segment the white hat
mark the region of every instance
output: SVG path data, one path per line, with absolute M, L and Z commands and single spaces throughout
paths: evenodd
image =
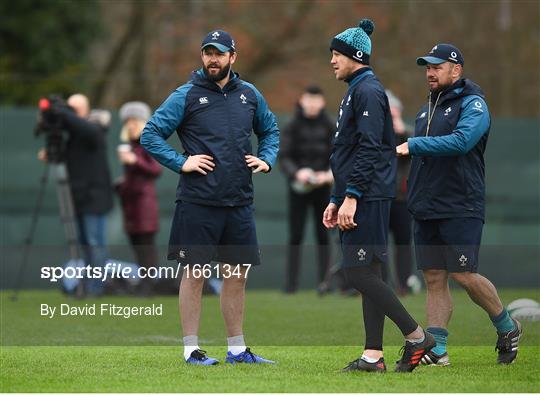
M 119 111 L 120 118 L 122 122 L 126 122 L 130 118 L 140 119 L 141 120 L 146 121 L 150 118 L 151 112 L 150 107 L 146 103 L 137 101 L 131 101 L 133 102 L 128 102 L 122 105 Z

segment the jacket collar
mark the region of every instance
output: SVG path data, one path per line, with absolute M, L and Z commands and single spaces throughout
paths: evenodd
M 444 102 L 442 101 L 450 100 L 458 96 L 463 90 L 464 81 L 463 79 L 459 79 L 451 85 L 440 92 L 439 102 Z M 433 103 L 439 95 L 439 92 L 430 94 Z
M 450 86 L 441 92 L 439 103 L 450 100 L 460 97 L 469 95 L 473 94 L 484 98 L 484 94 L 479 86 L 470 80 L 465 78 L 463 78 L 458 80 Z M 433 103 L 437 99 L 438 94 L 431 94 L 431 99 Z
M 374 75 L 373 71 L 372 71 L 371 67 L 363 67 L 356 71 L 350 76 L 346 79 L 345 80 L 349 85 L 349 87 L 352 87 L 369 75 Z
M 195 85 L 219 92 L 225 92 L 233 90 L 236 86 L 240 83 L 239 74 L 231 70 L 230 73 L 230 79 L 228 83 L 222 88 L 216 83 L 208 79 L 202 68 L 192 72 L 191 77 L 191 82 Z

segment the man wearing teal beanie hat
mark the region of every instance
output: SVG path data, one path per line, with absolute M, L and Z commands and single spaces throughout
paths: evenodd
M 359 24 L 359 27 L 347 29 L 333 38 L 330 47 L 331 50 L 335 50 L 348 57 L 353 59 L 362 64 L 369 65 L 369 61 L 371 53 L 371 40 L 369 36 L 373 33 L 375 25 L 370 19 L 362 19 Z
M 387 244 L 391 201 L 395 196 L 396 162 L 393 124 L 387 96 L 384 88 L 368 65 L 372 47 L 370 36 L 375 29 L 372 20 L 363 19 L 356 28 L 350 28 L 334 37 L 330 46 L 332 57 L 331 63 L 337 79 L 348 83 L 348 90 L 341 103 L 331 159 L 331 166 L 335 181 L 330 202 L 323 215 L 323 224 L 328 228 L 339 227 L 344 271 L 348 284 L 363 294 L 363 310 L 366 338 L 363 355 L 349 364 L 343 371 L 386 372 L 382 349 L 384 319 L 387 315 L 399 328 L 405 339 L 404 353 L 396 367 L 396 372 L 412 372 L 420 360 L 436 344 L 433 336 L 423 330 L 402 305 L 392 290 L 382 279 L 381 265 L 388 259 Z

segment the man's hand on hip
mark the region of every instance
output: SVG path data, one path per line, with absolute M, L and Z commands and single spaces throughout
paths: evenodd
M 396 147 L 396 155 L 399 156 L 405 156 L 409 155 L 408 141 Z
M 357 202 L 355 198 L 346 197 L 338 212 L 337 224 L 342 231 L 350 230 L 356 227 L 358 225 L 354 221 L 354 217 L 356 210 Z
M 269 165 L 264 161 L 255 156 L 251 155 L 246 155 L 245 157 L 247 165 L 251 168 L 253 173 L 263 172 L 267 173 L 270 169 Z
M 324 226 L 329 229 L 333 228 L 337 225 L 338 213 L 338 209 L 336 204 L 334 203 L 329 203 L 323 214 L 323 216 L 322 221 Z
M 186 173 L 193 172 L 198 172 L 204 175 L 206 175 L 214 169 L 215 165 L 211 156 L 202 154 L 203 155 L 195 155 L 189 156 L 184 164 L 181 169 L 181 171 Z

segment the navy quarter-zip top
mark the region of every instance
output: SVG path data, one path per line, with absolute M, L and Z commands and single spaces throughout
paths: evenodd
M 178 88 L 164 101 L 149 120 L 143 131 L 141 143 L 147 151 L 163 165 L 180 174 L 176 197 L 177 200 L 212 206 L 244 206 L 252 203 L 253 196 L 252 172 L 245 162 L 245 155 L 253 155 L 251 140 L 252 132 L 258 136 L 258 147 L 256 156 L 265 161 L 271 168 L 275 162 L 279 147 L 279 131 L 274 114 L 270 111 L 264 98 L 254 86 L 240 79 L 236 73 L 231 72 L 231 79 L 222 89 L 214 82 L 207 79 L 202 69 L 192 73 L 191 80 Z M 206 175 L 196 172 L 184 173 L 180 171 L 189 155 L 207 154 L 214 158 L 215 168 Z M 175 151 L 166 141 L 175 131 L 178 136 L 185 151 L 181 154 Z
M 488 139 L 491 121 L 489 111 L 480 87 L 468 79 L 460 79 L 447 89 L 436 95 L 431 95 L 429 103 L 423 106 L 416 117 L 415 128 L 415 137 L 408 139 L 409 151 L 413 158 L 408 183 L 408 204 L 409 210 L 415 218 L 420 220 L 465 217 L 485 219 L 485 173 L 484 154 Z
M 331 166 L 335 181 L 332 193 L 331 201 L 339 205 L 343 202 L 345 194 L 351 194 L 366 201 L 387 200 L 395 197 L 395 183 L 397 166 L 393 125 L 388 101 L 384 88 L 370 67 L 364 67 L 355 72 L 347 81 L 349 86 L 340 106 L 337 127 L 331 159 Z

